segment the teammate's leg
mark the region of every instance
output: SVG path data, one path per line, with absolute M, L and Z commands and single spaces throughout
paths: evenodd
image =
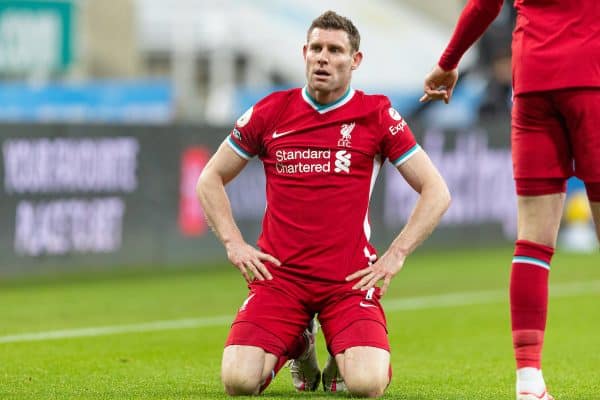
M 517 367 L 517 394 L 519 399 L 538 398 L 546 399 L 546 389 L 541 370 L 541 357 L 546 326 L 548 295 L 548 279 L 552 257 L 560 223 L 565 196 L 563 192 L 540 196 L 518 196 L 518 234 L 512 266 L 510 285 L 510 300 L 513 344 Z
M 544 400 L 552 398 L 546 392 L 546 387 L 541 370 L 541 357 L 545 332 L 548 301 L 548 279 L 564 203 L 567 178 L 573 174 L 573 166 L 571 148 L 563 116 L 558 112 L 552 92 L 515 97 L 513 102 L 511 141 L 514 173 L 518 198 L 518 235 L 511 270 L 510 289 L 511 326 L 517 370 L 517 400 L 539 399 Z
M 529 241 L 548 247 L 555 247 L 565 199 L 565 192 L 535 196 L 518 196 L 518 228 L 517 239 Z
M 562 208 L 564 201 L 564 192 L 550 195 L 536 196 L 518 196 L 518 239 L 516 243 L 511 273 L 510 286 L 510 297 L 513 343 L 516 361 L 518 369 L 529 367 L 541 369 L 541 355 L 546 324 L 548 296 L 548 281 L 550 266 L 562 213 Z
M 600 182 L 590 183 L 586 182 L 586 188 L 594 222 L 597 236 L 597 237 L 600 242 Z
M 600 240 L 600 134 L 598 128 L 600 124 L 600 88 L 581 88 L 562 91 L 557 96 L 560 102 L 561 110 L 565 116 L 565 123 L 568 127 L 575 166 L 576 176 L 585 182 L 586 190 L 591 207 L 598 238 Z
M 600 202 L 592 202 L 590 203 L 595 226 L 596 232 L 599 242 L 600 240 Z
M 255 395 L 259 393 L 262 385 L 274 374 L 275 367 L 279 358 L 273 354 L 265 352 L 262 348 L 253 346 L 231 345 L 226 347 L 223 353 L 221 375 L 221 377 L 226 393 L 233 396 L 238 395 Z

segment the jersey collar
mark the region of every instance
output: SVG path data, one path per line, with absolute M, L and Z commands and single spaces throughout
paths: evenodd
M 351 87 L 349 87 L 345 94 L 335 101 L 327 104 L 319 104 L 308 92 L 306 85 L 302 90 L 302 96 L 305 101 L 313 108 L 318 112 L 322 114 L 338 108 L 349 102 L 353 97 L 356 91 Z

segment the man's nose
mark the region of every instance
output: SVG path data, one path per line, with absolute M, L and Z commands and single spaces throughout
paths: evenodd
M 328 62 L 328 56 L 325 51 L 321 51 L 318 56 L 317 59 L 318 63 L 322 65 Z

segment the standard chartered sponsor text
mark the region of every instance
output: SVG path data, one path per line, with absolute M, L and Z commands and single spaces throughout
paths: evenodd
M 309 148 L 305 150 L 277 150 L 275 154 L 276 160 L 276 169 L 278 173 L 285 174 L 308 173 L 328 173 L 331 169 L 330 160 L 331 154 L 331 150 L 314 150 Z

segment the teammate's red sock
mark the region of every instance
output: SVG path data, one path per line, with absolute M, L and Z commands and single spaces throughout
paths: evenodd
M 517 240 L 512 266 L 510 285 L 510 297 L 513 343 L 517 368 L 532 367 L 541 369 L 541 357 L 546 321 L 548 297 L 548 279 L 551 259 L 554 252 L 554 248 L 523 240 Z

